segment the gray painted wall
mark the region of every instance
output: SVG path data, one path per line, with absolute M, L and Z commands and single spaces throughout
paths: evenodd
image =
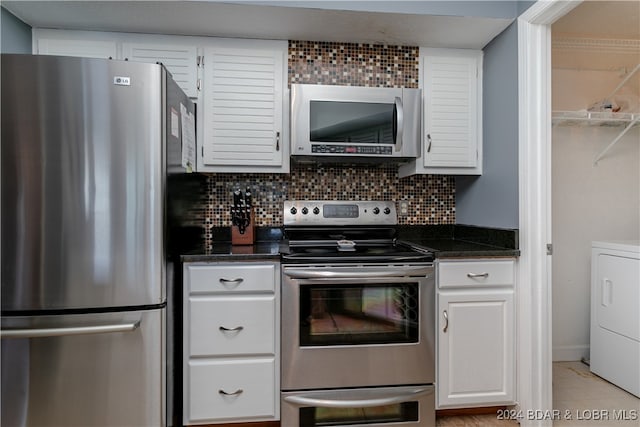
M 518 15 L 520 15 L 523 13 L 537 1 L 525 1 L 521 0 L 519 1 L 518 2 Z
M 32 44 L 31 27 L 17 18 L 3 7 L 0 7 L 0 26 L 1 30 L 0 39 L 0 53 L 19 53 L 30 54 L 32 51 Z
M 449 0 L 443 1 L 403 1 L 399 0 L 385 1 L 300 1 L 256 0 L 252 1 L 224 0 L 228 3 L 235 3 L 293 7 L 301 7 L 323 9 L 344 10 L 374 12 L 422 14 L 427 15 L 458 16 L 496 18 L 514 18 L 518 16 L 519 10 L 518 0 L 481 1 L 477 0 L 465 1 L 459 0 L 453 1 Z
M 484 48 L 483 91 L 483 175 L 476 177 L 456 177 L 456 223 L 461 224 L 506 228 L 518 228 L 519 223 L 518 216 L 518 63 L 517 23 L 513 23 Z

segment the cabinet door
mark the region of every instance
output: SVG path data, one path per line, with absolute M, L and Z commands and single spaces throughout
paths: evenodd
M 512 403 L 514 399 L 514 324 L 513 291 L 495 291 L 487 290 L 471 293 L 463 292 L 440 292 L 438 299 L 438 375 L 437 382 L 439 408 L 461 406 L 486 406 Z
M 423 90 L 423 129 L 421 156 L 415 161 L 400 167 L 399 172 L 400 177 L 419 174 L 482 175 L 482 51 L 459 49 L 438 49 L 420 48 L 420 78 Z
M 115 40 L 111 41 L 107 40 L 90 40 L 76 39 L 71 36 L 68 38 L 38 38 L 35 44 L 36 54 L 82 57 L 92 58 L 117 59 L 117 44 Z
M 285 54 L 284 50 L 272 49 L 252 49 L 213 47 L 205 49 L 205 59 L 203 85 L 203 138 L 202 163 L 206 171 L 277 172 L 283 167 L 285 149 L 283 129 L 283 95 L 285 73 L 284 62 Z
M 171 74 L 178 85 L 188 96 L 193 98 L 197 97 L 197 50 L 195 46 L 146 43 L 123 43 L 122 48 L 123 58 L 130 61 L 153 63 L 159 62 L 163 64 Z

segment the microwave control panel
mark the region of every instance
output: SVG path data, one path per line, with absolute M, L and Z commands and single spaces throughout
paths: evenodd
M 392 155 L 393 150 L 391 146 L 372 146 L 350 145 L 333 144 L 329 145 L 323 144 L 312 144 L 312 153 L 321 154 L 343 154 L 366 155 Z

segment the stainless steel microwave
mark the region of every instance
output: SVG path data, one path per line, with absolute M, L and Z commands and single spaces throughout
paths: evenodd
M 421 128 L 421 89 L 358 87 L 346 86 L 293 84 L 291 88 L 291 122 L 292 148 L 291 153 L 293 160 L 300 162 L 368 162 L 388 161 L 405 162 L 416 158 L 419 154 Z

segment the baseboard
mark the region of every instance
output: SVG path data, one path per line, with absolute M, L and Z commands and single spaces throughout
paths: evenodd
M 553 346 L 552 351 L 552 358 L 553 362 L 568 361 L 579 361 L 583 358 L 589 358 L 589 345 L 579 345 L 577 346 Z
M 455 416 L 485 415 L 495 414 L 501 410 L 505 410 L 508 406 L 494 406 L 490 407 L 465 408 L 447 409 L 440 409 L 436 410 L 436 417 Z

